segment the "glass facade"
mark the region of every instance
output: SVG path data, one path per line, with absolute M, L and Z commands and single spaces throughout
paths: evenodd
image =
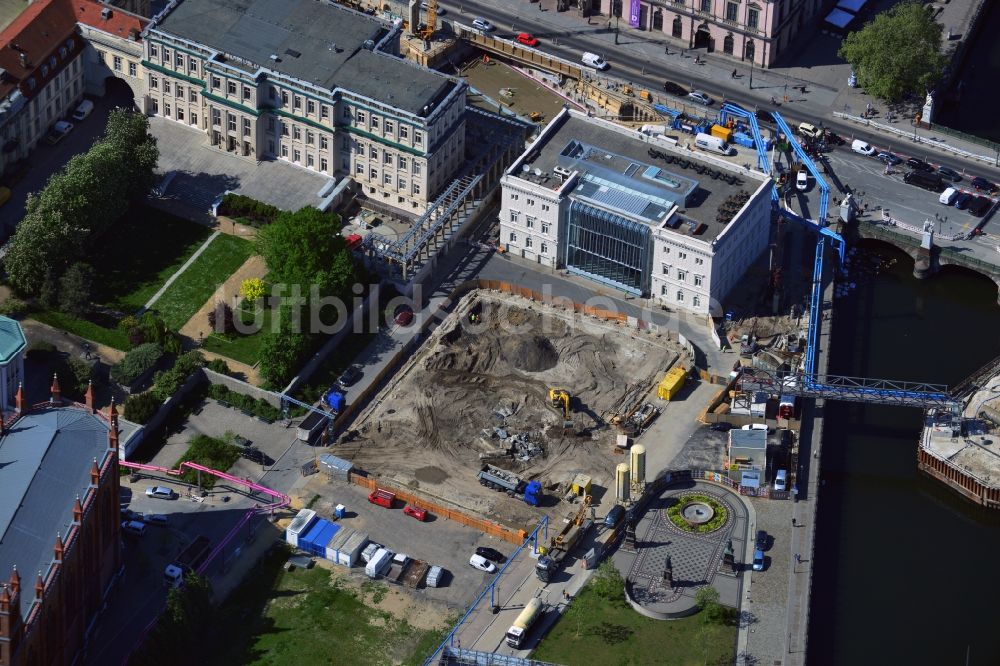
M 647 293 L 652 257 L 651 230 L 649 226 L 598 208 L 578 200 L 573 200 L 569 206 L 564 262 L 568 270 L 636 295 Z

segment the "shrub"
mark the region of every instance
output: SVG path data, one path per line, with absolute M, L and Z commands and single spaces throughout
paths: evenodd
M 250 278 L 242 282 L 240 289 L 241 296 L 248 301 L 254 302 L 263 297 L 266 292 L 266 284 L 261 278 Z
M 122 385 L 129 385 L 145 373 L 152 369 L 163 355 L 163 349 L 155 343 L 146 343 L 138 346 L 128 352 L 122 360 L 111 369 L 111 378 Z
M 173 467 L 178 468 L 183 461 L 191 461 L 219 471 L 226 471 L 239 459 L 241 450 L 238 446 L 231 443 L 232 435 L 228 432 L 225 440 L 210 437 L 206 435 L 198 435 L 191 439 L 187 450 Z M 189 483 L 198 483 L 198 473 L 194 470 L 186 470 L 181 478 Z M 217 478 L 207 474 L 201 476 L 202 487 L 211 489 Z
M 250 197 L 233 193 L 227 193 L 223 198 L 218 208 L 218 214 L 230 217 L 239 217 L 246 218 L 254 227 L 269 223 L 282 212 L 279 208 L 256 200 Z
M 28 313 L 28 304 L 24 301 L 15 297 L 10 296 L 4 303 L 0 304 L 0 315 L 2 315 L 17 319 Z
M 91 364 L 75 356 L 68 356 L 60 362 L 56 370 L 62 393 L 75 399 L 83 396 L 93 375 L 93 368 Z
M 180 354 L 182 350 L 182 344 L 180 336 L 168 328 L 163 319 L 155 313 L 146 311 L 136 322 L 136 326 L 129 331 L 129 338 L 131 343 L 136 346 L 146 343 L 154 343 L 160 345 L 166 353 Z
M 207 318 L 208 324 L 212 331 L 220 334 L 229 335 L 235 331 L 234 314 L 232 309 L 228 304 L 223 301 L 219 301 L 212 310 L 208 311 Z
M 237 408 L 264 419 L 277 420 L 283 416 L 281 410 L 273 406 L 264 399 L 256 399 L 251 396 L 232 390 L 222 384 L 212 384 L 208 391 L 209 396 L 217 400 L 224 401 Z
M 204 358 L 198 350 L 192 350 L 178 357 L 173 367 L 168 370 L 156 373 L 152 391 L 162 402 L 176 393 L 194 370 L 204 364 Z
M 135 423 L 143 424 L 147 423 L 157 412 L 163 403 L 151 392 L 144 392 L 144 393 L 133 395 L 126 400 L 124 408 L 124 418 Z
M 206 368 L 218 373 L 227 375 L 231 375 L 231 370 L 226 362 L 218 357 L 207 362 L 205 366 Z

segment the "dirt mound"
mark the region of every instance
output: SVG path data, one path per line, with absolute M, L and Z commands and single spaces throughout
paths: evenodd
M 500 344 L 500 350 L 504 361 L 511 366 L 519 370 L 527 372 L 540 372 L 554 368 L 559 363 L 559 354 L 549 339 L 538 335 L 520 335 L 503 338 Z

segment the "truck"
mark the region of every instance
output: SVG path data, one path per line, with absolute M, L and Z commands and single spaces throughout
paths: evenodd
M 529 630 L 536 620 L 541 616 L 543 608 L 541 600 L 536 597 L 529 601 L 506 632 L 506 641 L 508 645 L 513 648 L 520 648 L 524 641 Z
M 553 539 L 549 548 L 538 559 L 536 563 L 536 574 L 539 580 L 545 583 L 549 583 L 562 566 L 564 560 L 579 541 L 582 536 L 589 530 L 593 523 L 592 519 L 585 519 L 578 524 L 574 521 L 569 523 L 562 533 Z
M 520 496 L 524 502 L 532 506 L 538 506 L 542 495 L 541 483 L 536 480 L 526 482 L 514 473 L 490 464 L 484 464 L 477 476 L 481 485 L 500 491 L 505 491 L 510 497 Z
M 379 488 L 377 488 L 369 494 L 368 499 L 369 502 L 387 508 L 391 509 L 395 500 L 395 494 L 387 490 Z
M 419 560 L 411 560 L 404 569 L 402 579 L 402 583 L 407 586 L 416 589 L 423 581 L 425 576 L 430 568 L 428 564 Z
M 393 557 L 393 553 L 383 548 L 377 551 L 371 558 L 367 564 L 364 572 L 371 578 L 376 578 L 385 574 L 392 562 Z
M 199 535 L 175 558 L 173 562 L 165 567 L 164 574 L 165 584 L 169 587 L 177 588 L 183 585 L 184 576 L 195 571 L 204 562 L 210 551 L 210 540 L 205 535 Z

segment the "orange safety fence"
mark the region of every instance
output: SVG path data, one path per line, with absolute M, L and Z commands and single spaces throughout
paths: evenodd
M 442 506 L 426 499 L 398 489 L 369 477 L 361 476 L 352 472 L 350 476 L 351 482 L 370 490 L 380 488 L 394 493 L 399 500 L 427 510 L 436 516 L 451 520 L 514 544 L 519 545 L 523 543 L 528 533 L 524 530 L 515 530 L 487 520 L 468 515 L 460 511 Z

